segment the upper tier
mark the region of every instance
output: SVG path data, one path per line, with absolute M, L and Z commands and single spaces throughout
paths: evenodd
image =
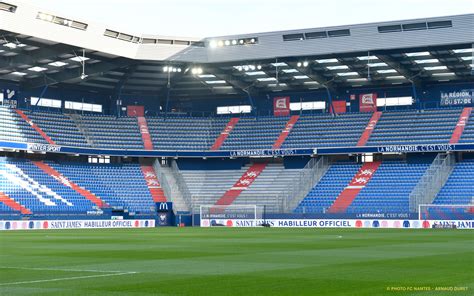
M 24 142 L 43 144 L 50 142 L 38 130 L 42 131 L 56 144 L 61 146 L 139 150 L 144 148 L 141 132 L 136 117 L 118 117 L 103 115 L 71 115 L 55 113 L 24 111 L 30 122 L 21 117 L 14 109 L 0 107 L 0 141 Z M 368 140 L 366 146 L 419 144 L 448 144 L 461 114 L 462 108 L 394 111 L 384 111 Z M 282 144 L 282 149 L 309 148 L 355 147 L 369 122 L 373 113 L 348 113 L 335 116 L 326 113 L 322 114 L 301 115 Z M 146 119 L 154 150 L 187 151 L 208 151 L 227 126 L 231 117 L 200 118 L 196 117 L 150 117 Z M 220 150 L 267 149 L 271 149 L 288 123 L 290 117 L 242 117 L 229 133 L 221 145 Z M 474 120 L 470 119 L 458 143 L 474 143 Z

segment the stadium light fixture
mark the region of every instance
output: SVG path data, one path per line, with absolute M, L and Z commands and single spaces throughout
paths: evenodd
M 212 74 L 205 74 L 201 75 L 198 75 L 199 78 L 215 78 L 216 76 Z
M 257 65 L 257 70 L 261 70 L 262 68 L 262 66 L 261 65 Z
M 335 70 L 348 69 L 350 68 L 346 65 L 339 65 L 335 66 L 327 66 L 326 68 L 329 70 Z
M 168 73 L 174 72 L 172 73 L 181 72 L 182 70 L 182 69 L 178 67 L 166 66 L 163 67 L 163 72 Z
M 356 72 L 342 72 L 340 73 L 336 73 L 336 75 L 341 76 L 356 76 L 360 75 Z
M 442 70 L 446 70 L 447 68 L 447 66 L 435 66 L 431 67 L 424 67 L 425 70 L 429 71 Z
M 382 67 L 387 66 L 387 64 L 383 62 L 378 62 L 380 63 L 368 63 L 367 66 L 370 67 Z
M 232 40 L 232 45 L 237 45 L 237 40 Z
M 348 82 L 361 82 L 368 81 L 368 79 L 366 78 L 349 78 L 345 80 Z
M 469 53 L 474 52 L 474 48 L 465 48 L 463 49 L 456 49 L 452 51 L 455 53 Z
M 15 71 L 10 74 L 18 76 L 23 76 L 27 75 L 27 73 Z
M 426 51 L 422 52 L 418 52 L 406 53 L 404 54 L 408 57 L 414 57 L 425 56 L 429 56 L 430 54 L 430 52 Z
M 435 58 L 436 59 L 432 59 L 418 60 L 414 60 L 415 63 L 420 64 L 435 63 L 439 62 L 439 60 Z
M 217 43 L 218 47 L 220 47 L 224 46 L 224 42 L 221 40 L 220 39 Z
M 90 58 L 81 56 L 78 56 L 70 58 L 70 60 L 78 62 L 83 62 L 89 60 L 89 59 Z
M 266 75 L 266 73 L 262 71 L 253 71 L 249 72 L 244 73 L 249 76 L 255 76 Z
M 193 67 L 191 71 L 193 75 L 199 75 L 203 73 L 203 69 L 199 67 L 195 67 L 194 69 Z
M 339 62 L 338 59 L 334 58 L 330 59 L 324 59 L 314 60 L 318 63 L 337 63 Z
M 48 64 L 48 65 L 56 67 L 61 67 L 69 64 L 67 64 L 67 63 L 59 61 L 55 61 L 57 62 L 52 62 Z
M 265 78 L 257 78 L 257 80 L 261 82 L 276 81 L 277 79 L 273 77 L 267 77 Z
M 433 76 L 455 76 L 456 74 L 452 72 L 446 72 L 444 73 L 436 73 L 430 74 Z
M 372 56 L 368 55 L 370 56 L 361 56 L 356 58 L 361 61 L 370 60 L 376 60 L 379 58 L 376 56 Z
M 228 83 L 224 80 L 211 80 L 209 81 L 204 81 L 205 83 L 210 84 L 224 84 Z
M 228 46 L 232 43 L 228 40 L 225 40 L 224 42 L 225 46 Z
M 210 47 L 212 48 L 216 48 L 218 45 L 217 41 L 213 40 L 211 40 L 209 44 Z
M 9 43 L 6 43 L 2 46 L 10 48 L 11 49 L 15 49 L 17 46 L 17 44 L 12 42 L 7 42 Z
M 28 68 L 29 71 L 39 72 L 46 71 L 47 69 L 47 68 L 35 66 L 35 67 Z
M 387 69 L 385 70 L 377 70 L 377 73 L 382 74 L 397 73 L 397 71 L 393 69 Z

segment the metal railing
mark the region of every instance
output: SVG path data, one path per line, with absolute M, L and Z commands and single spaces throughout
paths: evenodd
M 86 140 L 87 144 L 88 144 L 92 147 L 94 147 L 94 140 L 87 126 L 83 125 L 82 122 L 82 117 L 79 115 L 74 113 L 71 113 L 67 114 L 75 124 L 79 131 L 80 132 L 83 134 Z
M 177 188 L 180 192 L 183 199 L 189 210 L 190 208 L 191 210 L 192 200 L 192 195 L 187 185 L 187 184 L 179 170 L 176 160 L 172 160 L 170 170 L 176 182 Z
M 414 213 L 418 212 L 419 206 L 421 204 L 431 204 L 440 190 L 445 184 L 455 166 L 456 161 L 455 160 L 454 154 L 448 153 L 439 153 L 424 174 L 410 194 L 409 197 L 409 206 L 410 212 Z
M 282 192 L 278 198 L 282 200 L 283 206 L 283 212 L 290 213 L 298 204 L 308 193 L 312 189 L 315 184 L 317 184 L 328 169 L 330 164 L 328 156 L 322 156 L 319 158 L 312 158 L 301 171 L 298 175 L 295 176 L 290 184 L 286 190 Z

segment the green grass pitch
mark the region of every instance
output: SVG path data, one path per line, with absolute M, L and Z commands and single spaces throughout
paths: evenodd
M 0 233 L 0 295 L 241 295 L 474 295 L 474 232 L 466 230 L 423 229 L 417 230 L 397 229 L 297 229 L 255 228 L 251 229 L 235 228 L 154 228 L 156 229 L 9 231 Z

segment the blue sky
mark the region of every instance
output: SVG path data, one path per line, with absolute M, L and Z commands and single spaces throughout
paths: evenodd
M 474 13 L 474 0 L 84 0 L 78 1 L 56 0 L 29 0 L 28 2 L 45 9 L 81 19 L 103 23 L 107 24 L 110 28 L 136 34 L 145 33 L 163 35 L 205 37 L 235 34 L 319 27 L 427 17 Z

